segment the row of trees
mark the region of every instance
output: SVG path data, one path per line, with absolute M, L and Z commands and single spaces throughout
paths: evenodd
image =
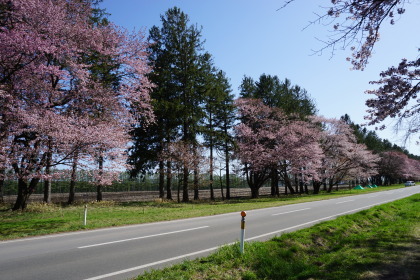
M 92 170 L 93 183 L 97 186 L 97 200 L 101 200 L 102 187 L 113 182 L 113 172 L 128 163 L 132 176 L 158 171 L 160 196 L 172 199 L 172 189 L 176 182 L 182 192 L 182 201 L 189 201 L 189 189 L 194 189 L 194 199 L 199 199 L 200 175 L 207 171 L 212 199 L 214 198 L 213 179 L 215 160 L 222 162 L 225 175 L 226 198 L 230 198 L 230 175 L 233 160 L 239 161 L 254 197 L 258 197 L 259 188 L 267 181 L 271 181 L 272 195 L 279 195 L 279 180 L 284 181 L 287 190 L 293 194 L 292 183 L 302 188 L 312 182 L 316 193 L 322 184 L 329 184 L 329 188 L 346 178 L 368 179 L 377 173 L 380 157 L 367 149 L 356 137 L 351 125 L 347 121 L 316 117 L 316 106 L 305 90 L 286 79 L 282 81 L 276 76 L 262 74 L 257 81 L 245 76 L 240 87 L 240 98 L 235 100 L 226 74 L 215 66 L 209 53 L 204 50 L 200 28 L 189 23 L 188 16 L 176 7 L 168 10 L 161 18 L 161 27 L 151 27 L 147 41 L 142 33 L 130 34 L 108 22 L 103 11 L 97 8 L 98 0 L 68 0 L 46 1 L 0 0 L 0 148 L 0 189 L 7 170 L 13 170 L 13 176 L 18 182 L 18 196 L 13 209 L 25 209 L 28 198 L 41 180 L 45 182 L 45 202 L 49 201 L 50 181 L 58 175 L 53 173 L 53 167 L 67 164 L 70 171 L 70 187 L 69 204 L 73 201 L 77 169 Z M 418 167 L 405 169 L 402 177 L 418 176 Z M 130 141 L 134 145 L 126 151 Z
M 367 180 L 377 174 L 377 165 L 381 158 L 367 149 L 356 137 L 351 125 L 344 120 L 327 119 L 315 116 L 317 107 L 304 89 L 291 83 L 287 78 L 283 82 L 276 76 L 262 74 L 257 82 L 250 77 L 244 76 L 240 88 L 240 99 L 233 100 L 229 83 L 223 72 L 215 69 L 211 61 L 211 56 L 203 50 L 200 39 L 200 29 L 193 25 L 189 25 L 188 16 L 177 8 L 168 10 L 161 18 L 162 28 L 154 26 L 150 31 L 151 52 L 152 62 L 155 67 L 149 78 L 158 86 L 151 93 L 157 123 L 146 128 L 141 125 L 133 130 L 134 147 L 130 151 L 130 162 L 134 165 L 132 176 L 157 169 L 160 176 L 159 184 L 160 196 L 164 198 L 166 189 L 166 198 L 172 199 L 172 187 L 175 173 L 179 179 L 177 184 L 182 186 L 182 201 L 189 201 L 188 190 L 194 188 L 194 199 L 198 199 L 198 189 L 200 185 L 200 172 L 209 172 L 211 197 L 213 199 L 214 150 L 225 164 L 226 180 L 226 197 L 229 198 L 229 169 L 231 165 L 231 159 L 239 160 L 252 192 L 252 197 L 258 197 L 258 189 L 270 179 L 272 187 L 272 195 L 279 195 L 279 181 L 284 181 L 287 192 L 296 192 L 292 186 L 297 184 L 303 187 L 313 181 L 315 192 L 318 192 L 322 184 L 329 184 L 328 190 L 344 179 L 354 178 Z

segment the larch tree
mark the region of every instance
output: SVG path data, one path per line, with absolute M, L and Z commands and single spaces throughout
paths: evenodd
M 224 72 L 220 71 L 216 74 L 217 80 L 217 91 L 220 91 L 222 97 L 219 103 L 216 107 L 215 118 L 217 124 L 216 129 L 217 136 L 216 146 L 221 158 L 224 159 L 225 182 L 226 194 L 223 194 L 223 187 L 221 184 L 222 191 L 222 195 L 229 199 L 231 198 L 230 191 L 230 170 L 231 160 L 235 147 L 235 139 L 233 133 L 233 128 L 236 122 L 236 108 L 234 104 L 234 96 L 231 92 L 231 87 L 227 78 Z
M 129 125 L 141 117 L 152 119 L 152 113 L 148 93 L 152 85 L 145 76 L 151 70 L 147 63 L 148 55 L 146 51 L 147 45 L 141 33 L 129 34 L 113 25 L 92 25 L 92 1 L 1 0 L 0 5 L 0 100 L 8 105 L 1 107 L 2 154 L 3 158 L 0 162 L 0 168 L 12 168 L 18 183 L 18 195 L 13 210 L 26 209 L 28 197 L 32 194 L 40 180 L 51 178 L 55 174 L 46 174 L 45 168 L 70 162 L 74 157 L 76 150 L 75 143 L 79 143 L 78 147 L 83 147 L 84 159 L 92 162 L 99 158 L 113 160 L 96 172 L 97 182 L 102 185 L 109 184 L 113 177 L 104 169 L 113 167 L 110 163 L 124 162 L 124 150 L 129 141 L 128 133 Z M 119 76 L 117 83 L 110 86 L 94 75 L 98 60 L 93 63 L 86 60 L 89 55 L 112 58 L 118 68 L 110 70 L 113 74 Z
M 231 87 L 225 73 L 220 70 L 214 69 L 210 71 L 208 77 L 209 80 L 206 94 L 205 95 L 204 110 L 205 116 L 203 119 L 202 129 L 204 140 L 204 144 L 209 150 L 209 178 L 210 196 L 211 200 L 215 200 L 213 180 L 214 165 L 216 154 L 219 150 L 225 160 L 226 182 L 227 193 L 226 196 L 229 200 L 230 196 L 229 175 L 228 176 L 229 168 L 232 135 L 231 134 L 231 130 L 234 120 L 234 115 L 233 96 L 231 93 Z
M 205 96 L 208 92 L 207 77 L 212 66 L 210 55 L 203 50 L 203 42 L 201 38 L 201 28 L 189 23 L 189 16 L 176 7 L 175 7 L 168 10 L 161 17 L 161 27 L 153 26 L 150 30 L 149 42 L 150 44 L 151 62 L 154 68 L 149 77 L 156 86 L 151 93 L 157 124 L 155 132 L 157 137 L 151 140 L 158 154 L 165 150 L 170 143 L 180 141 L 191 144 L 193 149 L 200 147 L 198 136 L 202 131 L 200 126 L 204 117 Z M 167 176 L 167 185 L 171 182 L 171 173 L 172 169 L 170 160 L 159 160 L 159 174 L 161 190 L 164 183 L 165 168 Z M 185 165 L 183 169 L 183 201 L 189 201 L 188 192 L 191 166 Z M 198 168 L 193 168 L 193 178 L 194 198 L 198 199 Z M 136 145 L 142 145 L 140 134 L 136 134 Z M 138 156 L 133 153 L 132 158 Z M 156 159 L 153 154 L 151 160 Z M 141 160 L 139 162 L 149 162 Z

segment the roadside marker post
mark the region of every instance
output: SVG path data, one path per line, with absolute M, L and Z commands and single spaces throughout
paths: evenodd
M 244 250 L 244 245 L 245 229 L 245 221 L 246 213 L 247 212 L 243 211 L 241 213 L 241 226 L 240 243 L 240 253 L 243 254 Z
M 87 224 L 87 204 L 85 204 L 84 211 L 84 226 L 88 225 Z

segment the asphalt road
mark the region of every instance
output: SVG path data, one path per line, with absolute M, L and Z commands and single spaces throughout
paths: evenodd
M 126 279 L 140 274 L 146 270 L 170 265 L 188 258 L 194 258 L 208 254 L 223 245 L 239 241 L 241 215 L 239 212 L 220 215 L 165 222 L 53 235 L 0 242 L 0 279 L 40 279 L 44 280 L 53 279 Z M 420 185 L 400 189 L 340 198 L 278 207 L 247 211 L 245 237 L 247 241 L 268 239 L 283 232 L 292 231 L 343 215 L 353 213 L 380 204 L 406 197 L 420 192 Z

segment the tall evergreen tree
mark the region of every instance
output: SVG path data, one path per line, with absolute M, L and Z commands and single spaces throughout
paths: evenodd
M 201 28 L 189 24 L 189 17 L 178 8 L 174 7 L 161 16 L 162 27 L 153 26 L 150 30 L 149 40 L 151 44 L 149 51 L 154 69 L 149 78 L 156 86 L 151 94 L 156 119 L 156 123 L 148 130 L 141 132 L 137 130 L 133 132 L 136 148 L 140 153 L 131 152 L 131 162 L 139 164 L 133 168 L 135 173 L 152 162 L 159 162 L 159 172 L 161 195 L 164 182 L 164 170 L 166 167 L 167 181 L 167 190 L 170 191 L 171 173 L 171 163 L 167 159 L 165 163 L 159 156 L 169 144 L 177 140 L 181 140 L 185 143 L 189 143 L 194 151 L 198 146 L 197 137 L 200 131 L 200 122 L 204 116 L 203 107 L 204 97 L 206 93 L 206 76 L 208 71 L 209 55 L 204 53 L 201 38 Z M 188 190 L 190 168 L 184 164 L 182 179 L 183 201 L 189 201 Z M 198 198 L 198 166 L 193 168 L 195 176 L 194 185 L 196 192 L 195 198 Z M 154 152 L 143 155 L 141 151 L 149 150 L 153 146 Z M 139 161 L 138 157 L 144 157 Z M 143 142 L 144 138 L 149 140 Z
M 233 101 L 233 96 L 231 93 L 231 87 L 227 78 L 223 71 L 213 69 L 209 76 L 209 85 L 204 106 L 205 117 L 203 125 L 203 133 L 205 144 L 209 150 L 210 199 L 214 200 L 214 192 L 213 179 L 215 152 L 219 151 L 225 159 L 226 181 L 226 186 L 227 190 L 226 197 L 230 199 L 229 170 L 229 160 L 233 138 L 230 129 L 232 128 L 235 117 Z

